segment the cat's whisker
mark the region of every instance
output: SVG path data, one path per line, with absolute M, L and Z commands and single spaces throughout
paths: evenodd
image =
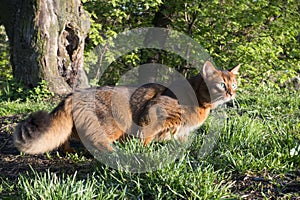
M 233 107 L 236 108 L 240 109 L 239 108 L 241 107 L 239 101 L 238 100 L 234 98 L 233 100 L 232 98 L 233 103 Z

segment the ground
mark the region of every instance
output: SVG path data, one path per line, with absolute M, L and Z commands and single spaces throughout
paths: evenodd
M 39 155 L 21 155 L 15 147 L 14 147 L 12 139 L 12 133 L 14 128 L 17 123 L 24 116 L 18 115 L 13 116 L 0 117 L 0 179 L 10 182 L 15 182 L 18 178 L 20 174 L 24 174 L 32 172 L 33 169 L 38 172 L 45 172 L 48 168 L 52 172 L 59 174 L 65 173 L 66 174 L 72 174 L 76 171 L 83 176 L 89 173 L 91 168 L 95 167 L 95 163 L 94 159 L 87 155 L 84 162 L 78 162 L 65 156 L 56 156 L 56 153 Z M 233 181 L 233 184 L 231 188 L 232 193 L 236 194 L 243 199 L 261 199 L 265 197 L 273 199 L 285 198 L 288 199 L 300 199 L 298 195 L 300 190 L 300 170 L 288 173 L 283 176 L 269 173 L 270 172 L 265 172 L 265 174 L 233 174 L 229 179 Z M 8 193 L 13 193 L 16 191 L 11 191 Z M 9 195 L 4 193 L 1 195 Z

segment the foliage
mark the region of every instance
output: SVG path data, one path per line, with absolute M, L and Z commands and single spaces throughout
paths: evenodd
M 5 81 L 3 80 L 8 80 L 12 78 L 12 72 L 11 67 L 9 61 L 10 58 L 9 53 L 9 49 L 8 40 L 7 36 L 5 32 L 4 26 L 0 26 L 0 89 L 1 87 L 1 82 Z
M 275 87 L 283 83 L 296 76 L 299 76 L 300 66 L 300 24 L 295 22 L 300 20 L 299 5 L 296 0 L 287 1 L 283 2 L 278 0 L 274 1 L 265 0 L 261 1 L 212 1 L 162 1 L 158 0 L 148 1 L 137 0 L 133 1 L 113 1 L 109 2 L 101 0 L 95 1 L 86 0 L 84 3 L 85 8 L 90 12 L 93 20 L 86 55 L 88 58 L 92 48 L 98 45 L 102 45 L 103 49 L 108 38 L 114 37 L 120 32 L 137 27 L 145 27 L 154 26 L 153 21 L 157 12 L 162 11 L 171 22 L 168 26 L 172 29 L 185 33 L 201 44 L 208 52 L 212 57 L 218 67 L 227 69 L 241 63 L 242 84 L 249 88 L 258 86 L 261 82 L 265 82 L 271 80 L 276 83 Z M 113 83 L 127 70 L 144 63 L 146 59 L 145 54 L 141 54 L 141 51 L 135 51 L 114 62 L 107 72 L 111 76 L 104 75 L 103 78 L 109 83 Z M 172 59 L 170 54 L 167 54 L 168 60 L 160 58 L 161 63 L 165 60 L 164 64 L 177 69 L 184 67 L 185 63 L 181 61 L 179 57 Z M 134 61 L 131 57 L 135 57 Z
M 109 56 L 103 58 L 104 53 L 108 51 L 107 44 L 113 45 L 112 40 L 118 33 L 138 27 L 163 26 L 187 34 L 202 45 L 212 57 L 218 67 L 227 69 L 241 63 L 241 85 L 250 89 L 258 86 L 263 82 L 271 81 L 275 83 L 274 87 L 278 89 L 280 85 L 299 75 L 300 67 L 300 23 L 294 23 L 300 21 L 299 4 L 297 0 L 281 1 L 277 0 L 273 1 L 266 0 L 258 1 L 234 1 L 230 0 L 224 1 L 203 1 L 197 0 L 179 1 L 143 0 L 125 1 L 83 0 L 83 4 L 91 19 L 91 30 L 86 40 L 85 55 L 85 68 L 91 74 L 90 78 L 95 85 L 100 77 L 102 59 L 115 60 Z M 157 51 L 152 52 L 138 49 L 114 61 L 103 75 L 100 84 L 114 84 L 127 71 L 135 67 L 146 63 L 149 58 L 154 57 Z M 0 52 L 1 61 L 0 66 L 1 70 L 0 81 L 12 78 L 8 49 L 7 40 L 2 26 L 0 41 L 1 45 Z M 182 72 L 190 64 L 183 61 L 180 57 L 168 52 L 159 52 L 160 56 L 158 62 Z
M 31 89 L 25 88 L 24 89 L 23 85 L 16 82 L 12 79 L 13 80 L 6 81 L 3 85 L 3 91 L 0 92 L 0 99 L 8 101 L 15 100 L 21 101 L 32 100 L 37 102 L 41 102 L 54 96 L 54 93 L 49 90 L 47 82 L 43 80 L 39 83 L 37 87 Z

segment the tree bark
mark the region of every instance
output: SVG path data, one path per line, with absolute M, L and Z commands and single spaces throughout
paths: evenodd
M 80 0 L 0 0 L 0 20 L 4 25 L 9 39 L 11 52 L 11 62 L 13 69 L 13 75 L 16 80 L 21 82 L 30 87 L 36 86 L 40 80 L 46 80 L 49 84 L 50 89 L 55 93 L 62 94 L 71 91 L 72 87 L 87 87 L 88 85 L 84 82 L 83 59 L 84 41 L 90 27 L 89 17 L 83 9 Z

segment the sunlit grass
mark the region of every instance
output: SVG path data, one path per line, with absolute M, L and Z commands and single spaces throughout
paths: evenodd
M 26 102 L 18 101 L 0 101 L 0 116 L 5 116 L 19 114 L 28 114 L 35 111 L 40 110 L 50 110 L 51 107 L 53 107 L 52 103 L 46 101 L 44 102 L 24 101 Z

